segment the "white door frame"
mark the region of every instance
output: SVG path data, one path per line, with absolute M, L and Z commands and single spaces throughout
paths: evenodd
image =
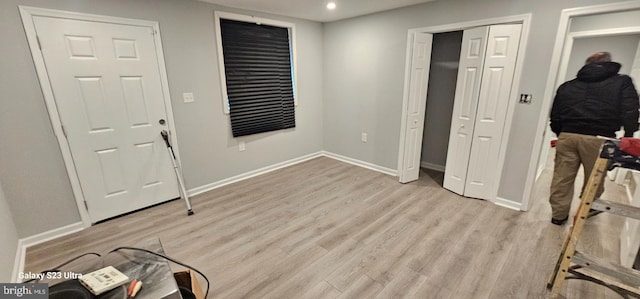
M 33 18 L 37 16 L 62 18 L 67 19 L 136 26 L 150 27 L 155 30 L 154 38 L 163 95 L 172 145 L 178 161 L 180 160 L 169 89 L 158 22 L 81 13 L 24 6 L 19 6 L 20 13 L 42 91 L 53 129 L 58 141 L 81 219 L 85 228 L 91 226 L 91 221 L 85 206 L 85 201 L 70 149 L 62 128 L 62 124 L 45 64 L 43 56 L 40 49 Z
M 515 68 L 514 78 L 511 90 L 511 100 L 508 107 L 502 137 L 502 142 L 498 158 L 498 172 L 496 177 L 495 192 L 492 194 L 497 194 L 501 177 L 508 143 L 513 114 L 517 98 L 514 96 L 519 92 L 520 81 L 528 38 L 531 19 L 531 13 L 519 15 L 501 17 L 435 26 L 416 28 L 408 30 L 405 70 L 405 84 L 404 86 L 402 118 L 400 140 L 399 148 L 398 167 L 399 176 L 402 176 L 402 172 L 404 161 L 405 135 L 408 127 L 406 122 L 409 97 L 409 83 L 411 63 L 412 37 L 414 33 L 418 32 L 431 34 L 463 30 L 469 28 L 510 23 L 522 23 L 522 29 L 519 50 Z M 501 202 L 500 204 L 508 206 L 514 206 L 507 203 Z M 497 196 L 491 202 L 498 201 Z M 422 136 L 420 136 L 420 142 L 422 142 Z
M 531 194 L 537 177 L 539 160 L 541 155 L 543 143 L 546 139 L 544 135 L 548 124 L 549 114 L 558 81 L 565 77 L 566 73 L 566 66 L 562 66 L 568 62 L 568 54 L 564 58 L 566 50 L 573 43 L 566 43 L 567 39 L 570 35 L 569 28 L 571 18 L 575 17 L 627 11 L 640 9 L 640 1 L 627 1 L 618 3 L 563 9 L 561 13 L 554 49 L 552 54 L 549 73 L 542 102 L 536 133 L 534 140 L 533 149 L 537 149 L 532 154 L 529 164 L 523 197 L 522 207 L 528 210 L 532 204 L 531 199 Z M 614 32 L 613 28 L 610 32 Z

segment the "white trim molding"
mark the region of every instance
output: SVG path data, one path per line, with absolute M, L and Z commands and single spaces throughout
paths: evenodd
M 396 170 L 381 166 L 371 163 L 352 158 L 325 151 L 323 151 L 321 155 L 337 160 L 354 165 L 372 170 L 380 172 L 387 175 L 396 176 L 398 175 L 398 171 Z
M 278 163 L 258 169 L 254 170 L 231 177 L 218 181 L 190 189 L 188 191 L 188 196 L 194 196 L 221 187 L 237 182 L 274 171 L 283 168 L 297 164 L 309 160 L 319 157 L 323 156 L 322 152 L 317 152 L 310 154 L 306 155 L 286 161 Z
M 49 76 L 39 44 L 33 18 L 37 16 L 89 21 L 136 26 L 151 27 L 156 33 L 154 37 L 156 53 L 165 109 L 167 113 L 167 120 L 170 132 L 170 136 L 178 163 L 180 163 L 180 158 L 169 88 L 160 33 L 159 22 L 81 13 L 24 6 L 19 6 L 19 9 L 36 70 L 54 133 L 60 146 L 64 162 L 81 219 L 85 228 L 91 226 L 91 220 L 84 204 L 85 200 L 69 145 L 62 129 L 62 123 L 56 103 Z
M 435 26 L 421 27 L 417 28 L 409 29 L 409 33 L 411 34 L 415 32 L 441 33 L 446 32 L 457 31 L 477 27 L 501 24 L 514 23 L 521 23 L 525 22 L 530 23 L 531 17 L 531 13 L 525 14 L 501 17 L 492 18 L 456 23 Z M 523 33 L 525 28 L 523 23 Z M 527 24 L 527 32 L 528 30 L 529 24 Z
M 531 196 L 536 179 L 539 161 L 545 135 L 544 133 L 548 124 L 548 119 L 555 89 L 560 77 L 562 61 L 564 54 L 565 44 L 569 35 L 569 27 L 571 18 L 575 17 L 602 14 L 619 12 L 640 9 L 640 1 L 628 1 L 623 2 L 565 9 L 561 11 L 559 23 L 548 74 L 535 136 L 534 135 L 533 151 L 528 168 L 528 172 L 523 193 L 523 198 L 522 207 L 525 211 L 529 209 L 532 203 Z M 603 32 L 595 32 L 599 35 Z M 581 34 L 576 35 L 581 36 Z
M 12 282 L 19 282 L 18 274 L 24 271 L 26 252 L 27 248 L 39 244 L 58 238 L 77 232 L 82 231 L 85 227 L 82 221 L 71 224 L 65 226 L 41 233 L 28 237 L 20 239 L 18 243 L 12 276 Z
M 397 172 L 398 171 L 370 163 L 336 154 L 324 151 L 318 151 L 320 152 L 313 153 L 289 160 L 251 171 L 238 175 L 215 182 L 197 187 L 188 190 L 188 196 L 194 196 L 209 191 L 237 182 L 274 171 L 283 168 L 287 167 L 320 157 L 327 157 L 357 166 L 380 172 L 392 176 L 397 176 Z
M 527 210 L 523 210 L 523 206 L 522 203 L 519 203 L 514 201 L 499 197 L 496 197 L 496 200 L 492 202 L 496 205 L 500 206 L 514 210 L 521 211 L 525 211 Z

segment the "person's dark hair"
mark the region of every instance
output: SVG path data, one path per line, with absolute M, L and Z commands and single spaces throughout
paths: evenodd
M 585 64 L 595 63 L 602 62 L 610 62 L 611 60 L 611 54 L 608 52 L 597 52 L 588 57 L 586 61 L 585 60 Z

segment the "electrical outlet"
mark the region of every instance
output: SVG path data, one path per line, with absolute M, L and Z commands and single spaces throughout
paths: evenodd
M 364 133 L 364 131 L 361 135 L 361 141 L 366 143 L 368 138 L 367 133 Z
M 239 151 L 245 151 L 246 149 L 245 142 L 241 141 L 241 143 L 240 141 L 238 145 L 239 147 Z
M 189 92 L 190 93 L 183 93 L 183 99 L 184 103 L 189 103 L 194 102 L 194 97 L 193 93 Z

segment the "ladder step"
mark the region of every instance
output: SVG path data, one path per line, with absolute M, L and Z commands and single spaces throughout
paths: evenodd
M 612 263 L 602 259 L 586 255 L 576 251 L 572 259 L 573 264 L 583 267 L 572 270 L 586 276 L 593 277 L 611 285 L 614 285 L 635 294 L 640 295 L 640 271 L 624 267 L 618 264 Z
M 592 204 L 591 209 L 606 212 L 625 217 L 634 218 L 640 220 L 640 208 L 610 201 L 601 199 L 595 199 Z

